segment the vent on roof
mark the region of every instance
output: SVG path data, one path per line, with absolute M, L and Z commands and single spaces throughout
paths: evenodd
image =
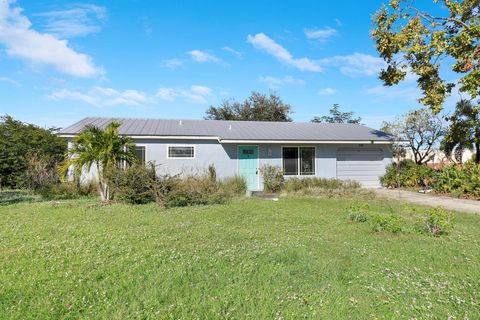
M 182 123 L 182 120 L 179 120 L 179 124 L 181 127 Z
M 228 129 L 231 131 L 232 130 L 232 126 L 230 124 Z

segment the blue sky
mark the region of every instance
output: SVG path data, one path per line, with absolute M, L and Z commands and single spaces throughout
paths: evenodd
M 7 113 L 21 120 L 43 126 L 66 126 L 87 116 L 182 118 L 202 118 L 209 105 L 217 105 L 224 99 L 244 100 L 252 90 L 268 93 L 272 89 L 294 108 L 294 121 L 309 121 L 313 116 L 326 114 L 333 103 L 339 103 L 344 111 L 354 111 L 367 125 L 378 128 L 382 120 L 391 120 L 394 116 L 419 106 L 416 100 L 420 96 L 413 78 L 393 88 L 385 88 L 377 78 L 377 72 L 382 66 L 369 35 L 372 14 L 381 6 L 382 1 L 183 1 L 97 1 L 77 3 L 69 1 L 52 1 L 0 0 L 0 114 Z M 445 109 L 449 112 L 458 94 L 447 101 Z

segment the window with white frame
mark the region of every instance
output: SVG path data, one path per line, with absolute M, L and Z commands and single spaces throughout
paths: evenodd
M 167 157 L 170 158 L 194 158 L 195 156 L 195 150 L 194 146 L 168 146 L 168 151 Z
M 283 165 L 283 169 L 284 175 L 315 175 L 315 147 L 283 147 L 282 152 Z
M 135 146 L 135 153 L 138 159 L 140 164 L 145 164 L 146 162 L 146 147 L 144 146 L 137 146 L 139 145 Z

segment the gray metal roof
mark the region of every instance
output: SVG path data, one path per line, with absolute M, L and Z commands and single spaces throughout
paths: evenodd
M 59 135 L 69 136 L 79 134 L 87 125 L 91 125 L 103 128 L 113 121 L 122 123 L 118 133 L 129 136 L 174 136 L 183 137 L 188 136 L 217 138 L 221 140 L 270 140 L 303 141 L 392 141 L 391 137 L 383 132 L 358 124 L 328 123 L 275 122 L 253 121 L 194 120 L 154 119 L 88 117 L 60 131 Z

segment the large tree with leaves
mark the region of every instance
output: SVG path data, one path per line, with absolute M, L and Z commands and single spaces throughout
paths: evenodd
M 467 100 L 462 100 L 457 103 L 454 113 L 446 119 L 451 123 L 449 128 L 442 143 L 442 148 L 447 154 L 451 154 L 454 150 L 458 154 L 462 154 L 465 149 L 472 150 L 475 154 L 475 162 L 480 164 L 480 105 Z
M 445 133 L 445 125 L 441 118 L 433 113 L 430 109 L 412 110 L 390 122 L 384 122 L 382 126 L 381 131 L 385 132 L 393 136 L 398 141 L 406 141 L 406 147 L 411 149 L 414 157 L 414 161 L 418 164 L 422 164 L 428 162 L 434 155 L 435 149 L 440 143 L 441 139 Z M 394 146 L 396 152 L 400 152 L 402 146 Z
M 375 14 L 373 20 L 375 27 L 371 32 L 380 56 L 385 60 L 387 65 L 380 73 L 380 79 L 388 86 L 394 85 L 405 79 L 408 71 L 418 76 L 417 83 L 424 95 L 419 101 L 436 112 L 440 111 L 446 98 L 450 94 L 456 83 L 447 80 L 441 73 L 442 64 L 449 63 L 453 60 L 452 70 L 460 75 L 458 82 L 459 91 L 467 93 L 472 97 L 480 96 L 480 0 L 432 0 L 437 5 L 431 13 L 420 8 L 424 1 L 404 0 L 391 0 L 388 6 L 384 5 Z
M 74 138 L 71 148 L 69 150 L 70 155 L 62 168 L 65 175 L 68 171 L 73 166 L 75 178 L 79 179 L 84 169 L 89 170 L 95 168 L 98 175 L 97 184 L 102 201 L 107 201 L 111 200 L 110 182 L 108 176 L 110 171 L 123 165 L 130 165 L 138 161 L 135 152 L 135 145 L 130 138 L 119 135 L 118 130 L 121 124 L 116 122 L 112 122 L 103 129 L 93 126 L 87 126 L 84 131 Z
M 67 147 L 67 143 L 66 139 L 57 137 L 55 133 L 58 131 L 58 128 L 41 128 L 32 124 L 27 124 L 15 119 L 8 115 L 0 116 L 0 187 L 18 188 L 26 186 L 26 169 L 29 161 L 34 155 L 48 160 L 52 166 L 62 161 Z
M 212 120 L 230 120 L 253 121 L 272 121 L 287 122 L 292 121 L 290 116 L 292 113 L 292 109 L 290 105 L 283 102 L 281 98 L 276 93 L 271 93 L 268 95 L 257 92 L 252 92 L 250 96 L 244 102 L 239 102 L 232 100 L 223 101 L 220 106 L 216 107 L 212 106 L 206 111 L 205 119 Z
M 339 104 L 334 104 L 329 111 L 329 115 L 323 116 L 317 116 L 312 119 L 311 122 L 318 123 L 350 123 L 359 124 L 362 118 L 358 117 L 353 117 L 354 113 L 355 112 L 343 112 L 338 109 L 340 108 Z

